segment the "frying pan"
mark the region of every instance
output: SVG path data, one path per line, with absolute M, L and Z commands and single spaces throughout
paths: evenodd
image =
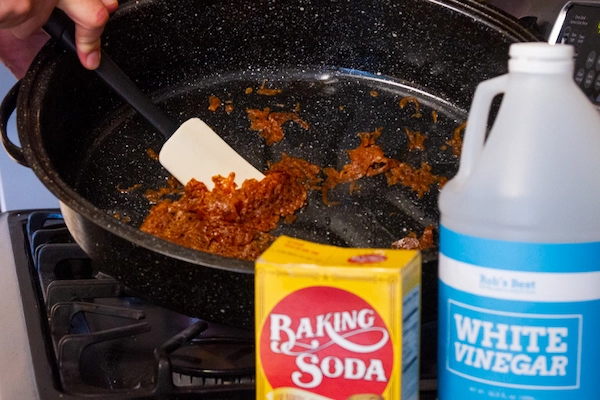
M 238 0 L 194 1 L 143 0 L 123 2 L 107 26 L 103 38 L 104 49 L 156 104 L 178 122 L 198 115 L 260 171 L 286 153 L 324 167 L 342 168 L 348 161 L 347 151 L 359 146 L 358 133 L 383 128 L 377 142 L 388 156 L 418 167 L 427 161 L 433 173 L 450 178 L 456 171 L 458 159 L 447 145 L 456 127 L 465 121 L 473 90 L 480 81 L 505 73 L 509 44 L 538 38 L 502 12 L 473 1 L 433 0 L 390 1 L 370 0 L 294 1 Z M 168 175 L 157 161 L 148 156 L 148 149 L 160 149 L 162 138 L 89 71 L 82 69 L 75 57 L 50 41 L 37 57 L 22 81 L 6 96 L 0 115 L 3 125 L 16 107 L 20 147 L 10 143 L 5 146 L 12 157 L 26 163 L 59 199 L 63 215 L 74 238 L 93 259 L 98 270 L 116 278 L 151 301 L 191 316 L 245 328 L 253 327 L 253 263 L 191 250 L 143 233 L 138 228 L 151 206 L 144 191 L 165 186 Z M 341 203 L 334 206 L 324 204 L 320 192 L 313 190 L 294 224 L 283 224 L 273 232 L 340 246 L 385 247 L 412 232 L 419 235 L 427 225 L 437 226 L 437 188 L 433 186 L 422 196 L 402 185 L 389 186 L 382 175 L 359 180 L 354 191 L 344 184 L 329 192 L 329 199 Z M 250 128 L 246 110 L 268 108 L 274 111 L 294 111 L 311 126 L 307 131 L 293 121 L 284 125 L 284 139 L 270 146 Z M 435 318 L 437 273 L 436 248 L 423 251 L 423 319 Z M 409 150 L 406 128 L 427 134 L 424 150 Z M 211 94 L 234 106 L 231 112 L 207 110 Z M 417 119 L 413 102 L 400 109 L 398 101 L 407 96 L 418 98 L 422 117 Z M 257 89 L 263 87 L 282 90 L 277 96 L 259 95 Z

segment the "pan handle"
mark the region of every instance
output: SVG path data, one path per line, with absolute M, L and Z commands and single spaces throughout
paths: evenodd
M 8 136 L 8 121 L 16 109 L 18 95 L 20 90 L 21 81 L 18 81 L 10 90 L 6 95 L 0 106 L 0 133 L 3 146 L 9 156 L 17 163 L 26 167 L 30 167 L 29 166 L 23 153 L 23 149 L 13 143 L 12 143 Z
M 468 121 L 464 137 L 459 168 L 455 180 L 460 181 L 465 179 L 471 174 L 475 164 L 479 158 L 484 146 L 487 129 L 488 117 L 493 99 L 499 94 L 504 93 L 508 84 L 508 74 L 503 75 L 483 82 L 478 85 L 474 95 L 471 108 L 469 112 Z

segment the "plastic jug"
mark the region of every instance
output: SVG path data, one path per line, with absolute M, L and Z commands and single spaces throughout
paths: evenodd
M 551 45 L 544 43 L 519 43 L 510 46 L 509 73 L 482 83 L 477 88 L 469 115 L 458 174 L 442 188 L 439 200 L 441 216 L 439 278 L 438 398 L 442 400 L 501 399 L 528 400 L 600 399 L 600 279 L 600 115 L 573 81 L 573 47 L 566 45 Z M 486 139 L 486 127 L 493 98 L 501 92 L 504 96 L 492 128 Z

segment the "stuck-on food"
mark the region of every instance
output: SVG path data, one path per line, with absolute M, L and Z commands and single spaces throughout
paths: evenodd
M 140 228 L 143 231 L 189 248 L 235 258 L 250 260 L 254 260 L 270 245 L 274 238 L 269 232 L 276 227 L 280 219 L 291 216 L 305 204 L 308 190 L 313 185 L 320 168 L 312 165 L 306 161 L 284 155 L 280 162 L 272 165 L 260 182 L 253 179 L 246 180 L 239 189 L 234 182 L 234 173 L 226 177 L 213 177 L 215 188 L 210 192 L 204 183 L 192 180 L 186 185 L 182 196 L 179 200 L 164 199 L 154 206 Z
M 283 124 L 290 121 L 293 121 L 300 125 L 303 129 L 307 130 L 311 127 L 308 123 L 300 118 L 296 112 L 271 112 L 270 108 L 267 107 L 262 110 L 258 109 L 247 109 L 247 114 L 250 121 L 251 121 L 250 130 L 259 132 L 259 135 L 266 140 L 267 145 L 271 145 L 282 140 L 284 136 Z
M 434 247 L 435 246 L 433 232 L 433 226 L 429 226 L 424 229 L 422 236 L 418 238 L 416 233 L 411 232 L 405 237 L 394 242 L 391 247 L 394 249 L 411 250 L 422 250 Z
M 441 187 L 447 181 L 446 177 L 433 174 L 431 166 L 425 160 L 417 167 L 387 156 L 377 142 L 384 128 L 380 127 L 373 131 L 357 133 L 361 141 L 357 147 L 346 150 L 349 160 L 340 170 L 330 167 L 322 168 L 305 160 L 282 154 L 281 161 L 271 164 L 262 181 L 247 180 L 239 188 L 233 181 L 234 175 L 212 177 L 216 187 L 211 191 L 202 183 L 193 180 L 184 187 L 173 179 L 169 179 L 167 187 L 146 191 L 146 197 L 154 205 L 140 228 L 144 231 L 183 246 L 206 252 L 247 260 L 254 260 L 276 239 L 270 232 L 281 222 L 292 223 L 296 220 L 296 212 L 306 204 L 308 191 L 319 190 L 322 194 L 322 201 L 331 207 L 339 203 L 328 198 L 331 190 L 342 184 L 349 184 L 350 194 L 359 189 L 359 180 L 384 174 L 388 185 L 401 185 L 408 188 L 421 198 L 435 186 Z M 250 123 L 250 130 L 258 131 L 268 146 L 284 139 L 283 124 L 292 120 L 306 130 L 311 126 L 299 116 L 300 106 L 297 102 L 294 112 L 271 112 L 270 108 L 246 110 Z M 420 238 L 412 233 L 392 244 L 391 248 L 422 249 L 434 247 L 433 226 L 426 228 Z M 424 152 L 427 135 L 405 127 L 405 132 L 408 137 L 408 151 Z M 460 143 L 464 124 L 457 128 L 447 143 L 455 153 Z M 420 115 L 420 105 L 415 97 L 404 97 L 399 106 L 404 107 L 411 104 Z M 210 103 L 217 109 L 222 102 L 215 96 L 211 96 Z M 431 114 L 436 121 L 437 114 Z

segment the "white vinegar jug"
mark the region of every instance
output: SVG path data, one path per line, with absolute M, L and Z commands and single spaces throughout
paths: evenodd
M 544 43 L 519 43 L 510 46 L 509 73 L 482 83 L 477 88 L 469 115 L 458 174 L 442 188 L 439 201 L 441 215 L 439 273 L 438 396 L 440 400 L 502 399 L 525 400 L 600 399 L 600 115 L 573 81 L 573 47 L 566 45 L 551 45 Z M 486 139 L 486 127 L 493 98 L 501 92 L 504 96 L 492 129 Z

